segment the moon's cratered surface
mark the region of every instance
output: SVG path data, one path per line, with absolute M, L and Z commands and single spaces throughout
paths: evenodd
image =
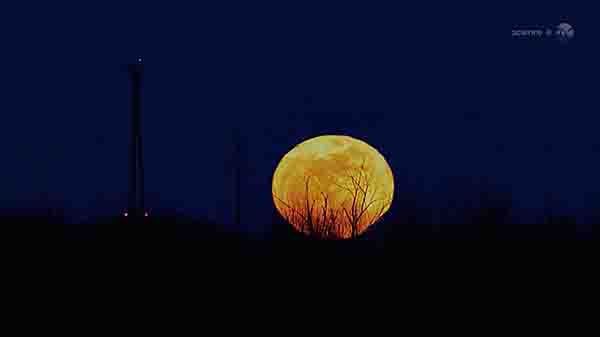
M 348 136 L 334 135 L 323 135 L 304 141 L 295 147 L 282 158 L 274 173 L 272 187 L 273 200 L 278 211 L 297 231 L 323 239 L 343 239 L 355 237 L 361 234 L 371 225 L 377 222 L 389 209 L 393 199 L 394 183 L 392 171 L 385 159 L 377 150 L 365 142 Z

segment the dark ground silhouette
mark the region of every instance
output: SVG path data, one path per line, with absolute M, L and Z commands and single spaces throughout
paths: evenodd
M 408 241 L 465 241 L 540 240 L 562 241 L 569 240 L 598 240 L 600 227 L 594 223 L 599 217 L 590 217 L 590 222 L 582 227 L 577 218 L 559 214 L 555 210 L 555 195 L 548 194 L 546 202 L 547 206 L 540 223 L 523 224 L 514 222 L 512 193 L 485 179 L 477 179 L 470 185 L 459 179 L 450 183 L 449 193 L 444 205 L 436 209 L 424 205 L 416 194 L 396 193 L 392 207 L 379 222 L 372 226 L 363 234 L 350 240 L 325 241 L 302 234 L 289 225 L 273 206 L 269 235 L 262 239 L 254 239 L 249 235 L 228 230 L 228 226 L 201 219 L 190 217 L 173 210 L 158 210 L 148 217 L 136 218 L 120 216 L 90 219 L 84 223 L 66 224 L 64 210 L 55 207 L 44 212 L 5 212 L 4 216 L 0 215 L 0 236 L 9 241 L 19 237 L 28 240 L 86 240 L 131 242 L 136 241 L 199 241 L 208 246 L 233 251 L 237 250 L 268 253 L 284 251 L 327 250 L 356 253 L 385 251 Z M 585 232 L 580 228 L 588 228 Z
M 6 240 L 20 239 L 49 241 L 58 240 L 86 240 L 132 242 L 200 241 L 205 245 L 231 251 L 237 250 L 268 253 L 283 251 L 326 250 L 355 253 L 376 252 L 385 251 L 408 241 L 458 241 L 553 240 L 598 239 L 597 230 L 598 226 L 592 226 L 592 231 L 588 233 L 578 233 L 576 219 L 565 216 L 547 216 L 544 223 L 532 224 L 515 224 L 506 220 L 510 209 L 490 205 L 485 208 L 459 209 L 466 221 L 435 224 L 420 221 L 419 214 L 427 213 L 413 205 L 405 204 L 389 213 L 381 222 L 373 226 L 365 234 L 351 240 L 323 241 L 301 234 L 274 212 L 272 230 L 268 239 L 251 239 L 249 235 L 227 231 L 225 226 L 203 220 L 178 215 L 164 216 L 153 216 L 137 220 L 123 217 L 99 218 L 88 223 L 74 224 L 66 224 L 60 212 L 43 216 L 10 216 L 0 217 L 0 236 Z

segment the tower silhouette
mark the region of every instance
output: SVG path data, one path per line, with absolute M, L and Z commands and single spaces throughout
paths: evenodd
M 234 147 L 233 151 L 234 187 L 234 201 L 233 212 L 235 225 L 239 228 L 241 224 L 241 167 L 242 165 L 240 135 L 239 129 L 233 129 L 233 143 Z
M 144 177 L 143 154 L 141 124 L 141 89 L 144 70 L 144 65 L 139 57 L 136 63 L 128 65 L 128 71 L 131 84 L 131 121 L 130 162 L 129 169 L 130 176 L 128 215 L 132 217 L 139 217 L 144 216 Z

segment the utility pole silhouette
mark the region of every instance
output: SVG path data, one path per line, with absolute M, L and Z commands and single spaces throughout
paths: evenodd
M 234 221 L 238 229 L 241 224 L 241 160 L 241 147 L 240 134 L 238 129 L 234 129 L 233 134 L 233 143 L 234 147 L 233 152 L 234 179 L 234 205 L 233 209 L 234 213 Z
M 130 158 L 130 182 L 128 216 L 135 217 L 139 217 L 144 216 L 144 174 L 141 125 L 141 90 L 144 68 L 141 58 L 138 58 L 137 63 L 128 65 L 128 71 L 131 82 L 131 123 Z

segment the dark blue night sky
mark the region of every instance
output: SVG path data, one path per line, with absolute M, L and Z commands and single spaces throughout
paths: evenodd
M 432 206 L 443 203 L 444 182 L 450 177 L 485 176 L 513 191 L 520 221 L 533 221 L 543 205 L 545 191 L 559 194 L 561 211 L 585 217 L 595 194 L 600 193 L 600 137 L 598 133 L 596 36 L 590 36 L 592 24 L 572 8 L 547 8 L 544 12 L 503 8 L 507 15 L 493 9 L 433 8 L 410 6 L 385 7 L 348 5 L 329 6 L 300 3 L 295 5 L 219 4 L 114 4 L 81 2 L 65 4 L 45 3 L 2 10 L 2 48 L 0 148 L 0 209 L 62 206 L 73 220 L 114 213 L 126 206 L 129 115 L 129 81 L 120 67 L 143 55 L 146 68 L 142 106 L 145 153 L 147 202 L 150 207 L 176 208 L 223 223 L 232 223 L 232 131 L 240 128 L 245 159 L 243 178 L 242 230 L 262 234 L 272 219 L 271 177 L 279 159 L 296 144 L 315 135 L 341 133 L 365 140 L 385 155 L 396 176 L 397 192 L 421 193 Z M 508 35 L 516 24 L 554 25 L 565 19 L 576 27 L 577 37 L 566 45 L 553 41 L 517 41 Z

